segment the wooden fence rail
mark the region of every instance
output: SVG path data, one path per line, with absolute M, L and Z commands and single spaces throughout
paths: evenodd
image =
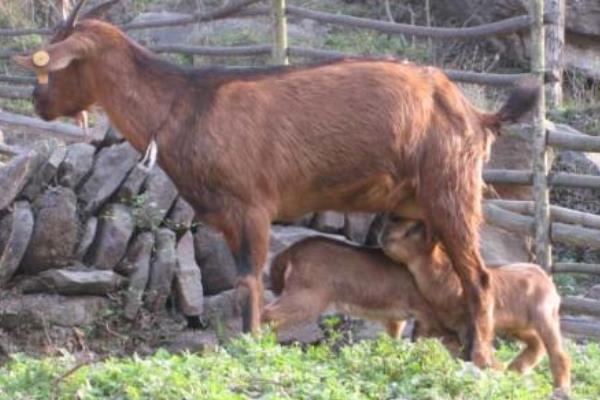
M 574 210 L 559 206 L 551 205 L 550 208 L 550 212 L 551 220 L 555 222 L 560 222 L 598 229 L 600 229 L 600 215 L 593 214 Z M 486 200 L 486 203 L 501 207 L 509 211 L 524 215 L 534 215 L 534 203 L 531 201 L 494 199 L 492 200 Z
M 485 73 L 468 71 L 450 70 L 444 70 L 450 79 L 458 82 L 478 84 L 497 87 L 510 86 L 514 85 L 518 81 L 531 75 L 527 73 L 507 74 Z M 315 59 L 359 58 L 378 59 L 391 59 L 391 56 L 373 55 L 367 55 L 347 53 L 334 50 L 308 48 L 297 46 L 290 46 L 287 50 L 287 54 L 292 57 Z
M 577 339 L 593 339 L 597 340 L 600 339 L 600 323 L 585 318 L 568 316 L 563 316 L 561 319 L 561 330 L 570 337 Z
M 600 264 L 580 263 L 570 263 L 565 262 L 561 263 L 554 263 L 552 269 L 552 273 L 580 273 L 587 274 L 600 275 Z
M 485 169 L 483 175 L 486 183 L 528 186 L 533 184 L 533 173 L 528 170 Z M 579 188 L 600 189 L 600 176 L 585 175 L 581 174 L 561 173 L 548 174 L 548 185 L 555 187 L 568 187 Z
M 0 111 L 0 127 L 26 127 L 28 132 L 49 135 L 68 142 L 75 142 L 88 141 L 92 140 L 95 135 L 91 134 L 88 138 L 82 134 L 82 129 L 76 125 L 59 122 L 48 122 L 41 120 L 38 118 L 29 117 L 4 111 Z
M 578 247 L 593 249 L 600 249 L 600 230 L 591 228 L 558 222 L 549 223 L 549 234 L 553 241 L 562 243 Z M 508 231 L 517 233 L 522 235 L 533 236 L 534 232 L 535 221 L 533 217 L 527 216 L 512 212 L 491 203 L 485 203 L 483 207 L 486 222 L 492 225 L 499 227 Z
M 527 15 L 518 16 L 499 21 L 478 26 L 457 28 L 429 27 L 419 26 L 390 22 L 379 21 L 371 19 L 322 12 L 294 6 L 287 6 L 287 15 L 311 19 L 321 22 L 357 28 L 369 29 L 389 34 L 399 34 L 419 37 L 449 39 L 470 39 L 479 38 L 496 35 L 507 34 L 530 29 L 532 22 L 531 17 Z
M 35 84 L 36 80 L 33 76 L 18 76 L 0 75 L 0 82 L 5 82 L 15 84 L 24 84 L 31 85 Z
M 30 88 L 26 88 L 18 86 L 0 86 L 0 98 L 13 99 L 26 99 L 31 97 L 32 89 Z
M 176 53 L 186 55 L 220 56 L 247 56 L 270 55 L 272 51 L 272 46 L 268 45 L 229 46 L 200 46 L 178 45 L 154 45 L 149 47 L 149 49 L 157 53 Z
M 600 301 L 581 297 L 569 296 L 563 296 L 561 299 L 561 312 L 567 312 L 572 314 L 587 315 L 598 317 L 600 317 Z
M 600 136 L 595 136 L 581 132 L 567 125 L 557 123 L 547 120 L 545 122 L 547 134 L 547 145 L 557 148 L 568 150 L 590 152 L 600 152 Z M 526 141 L 532 141 L 532 126 L 528 124 L 519 124 L 507 126 L 503 128 L 503 134 Z

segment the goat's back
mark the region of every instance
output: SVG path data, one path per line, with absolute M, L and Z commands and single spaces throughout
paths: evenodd
M 414 193 L 418 178 L 419 161 L 426 151 L 437 152 L 438 148 L 432 148 L 432 139 L 442 149 L 450 147 L 456 153 L 478 147 L 476 142 L 482 142 L 479 151 L 483 152 L 486 136 L 480 120 L 480 114 L 442 72 L 434 68 L 384 61 L 346 61 L 305 69 L 299 68 L 270 75 L 258 75 L 254 80 L 249 77 L 220 83 L 212 95 L 212 107 L 202 115 L 197 130 L 204 132 L 201 143 L 178 143 L 177 148 L 190 155 L 188 159 L 203 164 L 194 170 L 212 172 L 204 178 L 210 183 L 217 175 L 237 192 L 256 195 L 255 202 L 262 203 L 265 198 L 278 200 L 273 206 L 279 219 L 292 219 L 308 211 L 326 209 L 379 211 Z M 213 149 L 226 149 L 228 157 L 217 157 Z M 449 157 L 444 162 L 450 163 L 461 160 Z M 209 148 L 214 153 L 204 154 Z
M 276 294 L 288 290 L 316 290 L 328 294 L 332 302 L 349 303 L 361 303 L 366 309 L 389 308 L 394 303 L 399 301 L 409 303 L 423 302 L 412 276 L 404 265 L 396 263 L 390 259 L 378 248 L 362 247 L 319 236 L 304 239 L 294 244 L 276 256 L 271 265 L 271 283 Z
M 500 327 L 505 324 L 513 325 L 518 323 L 526 325 L 540 313 L 548 313 L 552 315 L 558 312 L 560 297 L 554 284 L 549 276 L 537 264 L 523 263 L 507 264 L 497 268 L 490 268 L 495 304 L 497 322 Z

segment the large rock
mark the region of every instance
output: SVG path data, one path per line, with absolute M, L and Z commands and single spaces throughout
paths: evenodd
M 144 168 L 137 164 L 136 164 L 132 170 L 130 171 L 125 180 L 118 190 L 117 193 L 117 198 L 120 202 L 127 203 L 134 202 L 136 197 L 140 191 L 148 175 L 148 171 Z
M 150 274 L 150 263 L 154 241 L 154 235 L 150 232 L 142 232 L 132 242 L 128 250 L 124 264 L 128 266 L 124 268 L 128 271 L 129 281 L 129 285 L 125 297 L 124 314 L 126 318 L 131 319 L 135 318 L 143 303 L 142 298 L 148 282 Z
M 0 188 L 3 188 L 0 192 L 0 210 L 3 210 L 7 207 L 14 201 L 37 170 L 40 164 L 44 162 L 44 157 L 39 152 L 33 151 L 15 157 L 5 166 L 0 169 Z
M 51 151 L 49 156 L 45 161 L 38 169 L 36 173 L 25 187 L 21 193 L 21 196 L 31 201 L 32 201 L 47 187 L 50 182 L 56 175 L 60 165 L 65 158 L 67 151 L 66 145 L 56 145 Z
M 570 0 L 566 2 L 566 30 L 589 36 L 600 36 L 600 6 L 597 0 Z
M 195 216 L 195 211 L 188 202 L 183 199 L 184 198 L 179 197 L 176 201 L 168 215 L 166 221 L 166 223 L 170 228 L 179 233 L 183 233 L 192 228 L 193 221 Z
M 177 197 L 177 189 L 170 179 L 162 169 L 155 167 L 151 172 L 144 185 L 143 197 L 143 201 L 140 207 L 136 207 L 136 218 L 140 227 L 144 228 L 153 229 L 161 225 L 161 224 Z
M 329 233 L 340 233 L 344 229 L 345 223 L 345 218 L 344 214 L 339 212 L 333 211 L 324 211 L 316 214 L 312 222 L 311 227 L 319 231 Z
M 0 299 L 0 328 L 11 330 L 16 329 L 21 329 L 25 326 L 31 326 L 43 328 L 49 325 L 55 325 L 68 327 L 77 326 L 88 326 L 102 317 L 109 304 L 108 299 L 100 296 L 85 296 L 67 297 L 58 295 L 38 294 L 20 296 L 13 295 Z
M 0 222 L 0 287 L 4 286 L 11 278 L 16 271 L 25 253 L 32 235 L 34 222 L 32 210 L 28 202 L 24 201 L 20 201 L 15 203 L 11 212 L 4 217 Z
M 117 190 L 139 158 L 139 153 L 134 149 L 127 142 L 104 148 L 100 151 L 96 158 L 91 176 L 86 180 L 79 192 L 79 197 L 84 205 L 84 213 L 88 215 L 94 214 Z
M 344 236 L 329 234 L 302 227 L 294 226 L 288 226 L 272 225 L 271 234 L 266 266 L 265 271 L 269 270 L 273 258 L 282 251 L 297 242 L 308 237 L 318 236 L 327 237 L 349 243 L 349 242 Z
M 233 288 L 236 276 L 236 268 L 235 261 L 226 241 L 221 233 L 205 225 L 199 225 L 194 236 L 196 260 L 201 270 L 204 292 L 207 295 L 214 295 L 228 289 Z
M 161 228 L 156 232 L 155 241 L 155 256 L 151 266 L 149 283 L 146 296 L 146 303 L 151 311 L 156 312 L 163 311 L 167 300 L 171 293 L 173 278 L 177 264 L 176 241 L 176 236 L 174 232 L 165 228 Z
M 188 231 L 179 241 L 177 245 L 177 263 L 174 276 L 175 288 L 177 292 L 177 296 L 178 304 L 183 314 L 187 316 L 198 316 L 202 315 L 203 309 L 203 295 L 202 278 L 200 270 L 195 260 L 194 241 L 192 234 Z
M 532 161 L 531 157 L 532 151 L 532 144 L 513 137 L 500 135 L 495 141 L 492 147 L 492 152 L 490 160 L 487 164 L 485 168 L 496 169 L 515 169 L 532 170 Z M 500 199 L 530 200 L 532 195 L 532 189 L 528 186 L 522 186 L 495 184 L 491 186 Z
M 80 228 L 77 211 L 77 199 L 75 194 L 71 189 L 63 187 L 51 187 L 40 197 L 34 202 L 33 207 L 35 219 L 33 234 L 21 266 L 21 271 L 27 274 L 34 274 L 47 269 L 64 267 L 69 265 L 73 259 L 78 241 Z
M 350 240 L 359 244 L 365 244 L 371 225 L 375 218 L 376 214 L 368 213 L 350 213 L 345 215 L 344 235 Z
M 59 167 L 57 177 L 60 184 L 64 186 L 76 189 L 84 177 L 85 178 L 90 172 L 94 162 L 94 156 L 96 149 L 94 146 L 86 143 L 76 143 L 67 147 L 66 155 Z
M 222 234 L 205 225 L 199 225 L 194 236 L 195 241 L 196 259 L 201 270 L 204 290 L 205 295 L 214 295 L 223 291 L 233 288 L 236 277 L 236 267 L 234 258 Z M 315 230 L 297 226 L 289 226 L 273 225 L 272 228 L 265 272 L 267 275 L 272 260 L 277 254 L 298 241 L 311 236 L 322 236 L 348 242 L 343 236 L 323 233 Z
M 96 235 L 98 224 L 98 219 L 95 217 L 90 217 L 83 226 L 81 237 L 75 253 L 75 259 L 80 261 L 84 258 L 93 242 Z
M 241 315 L 240 308 L 237 302 L 237 297 L 235 289 L 230 289 L 213 296 L 206 296 L 204 299 L 204 316 L 209 322 L 211 326 L 217 326 L 224 323 L 228 320 L 239 318 Z
M 112 269 L 119 263 L 126 253 L 127 246 L 135 228 L 135 222 L 130 208 L 122 204 L 115 203 L 107 205 L 99 218 L 99 225 L 97 234 L 91 251 L 90 260 L 91 265 L 99 269 Z
M 480 248 L 481 254 L 486 264 L 491 265 L 500 265 L 509 263 L 526 262 L 532 262 L 533 256 L 530 248 L 531 241 L 525 237 L 487 224 L 483 224 L 480 230 L 481 231 Z
M 186 330 L 176 334 L 175 336 L 167 338 L 160 346 L 165 348 L 172 353 L 182 353 L 186 352 L 197 353 L 202 353 L 206 351 L 216 349 L 219 343 L 217 336 L 214 330 Z
M 37 293 L 41 292 L 54 293 L 65 295 L 104 295 L 120 288 L 125 280 L 119 275 L 112 271 L 90 270 L 53 269 L 44 271 L 37 275 L 23 281 L 19 286 L 25 293 Z

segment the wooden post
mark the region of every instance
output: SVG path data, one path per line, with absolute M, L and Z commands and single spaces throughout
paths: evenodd
M 532 0 L 532 7 L 531 12 L 533 24 L 531 30 L 531 58 L 532 72 L 538 81 L 539 101 L 534 112 L 533 143 L 533 193 L 535 205 L 535 250 L 537 263 L 549 272 L 551 267 L 552 257 L 550 238 L 550 215 L 548 181 L 548 171 L 547 138 L 545 123 L 545 94 L 544 85 L 545 63 L 545 38 L 543 21 L 544 5 L 544 0 Z
M 550 22 L 546 26 L 546 32 L 545 36 L 546 42 L 545 46 L 546 54 L 546 69 L 549 75 L 550 81 L 546 87 L 547 105 L 552 109 L 556 109 L 561 105 L 563 96 L 562 87 L 562 78 L 564 66 L 565 25 L 565 0 L 545 0 L 545 14 L 549 16 Z
M 273 11 L 274 33 L 273 62 L 277 64 L 287 65 L 289 62 L 287 53 L 288 45 L 287 28 L 286 7 L 285 0 L 273 0 Z

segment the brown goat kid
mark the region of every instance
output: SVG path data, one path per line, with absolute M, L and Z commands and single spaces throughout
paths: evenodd
M 439 69 L 387 61 L 339 61 L 315 66 L 236 69 L 217 67 L 186 69 L 168 63 L 132 41 L 116 27 L 100 21 L 82 18 L 77 24 L 62 27 L 50 43 L 31 56 L 15 57 L 16 62 L 36 71 L 39 79 L 33 95 L 36 112 L 45 120 L 75 115 L 97 103 L 106 111 L 111 122 L 136 149 L 143 153 L 155 139 L 158 149 L 158 161 L 202 220 L 223 232 L 238 263 L 239 287 L 244 295 L 243 316 L 245 330 L 258 330 L 262 297 L 261 271 L 265 265 L 271 221 L 297 218 L 308 211 L 330 210 L 376 212 L 387 211 L 408 216 L 420 216 L 443 240 L 467 294 L 467 306 L 474 325 L 473 358 L 478 365 L 489 364 L 491 344 L 491 303 L 486 274 L 478 249 L 478 228 L 481 217 L 482 164 L 490 141 L 503 122 L 514 120 L 534 105 L 537 91 L 530 88 L 517 89 L 497 114 L 482 113 L 472 105 Z
M 389 335 L 396 338 L 400 336 L 406 324 L 406 320 L 413 316 L 418 321 L 420 334 L 426 336 L 444 336 L 447 332 L 437 320 L 434 311 L 420 293 L 410 272 L 402 265 L 395 262 L 389 258 L 378 248 L 356 246 L 337 240 L 316 236 L 299 241 L 276 256 L 272 263 L 270 272 L 271 290 L 280 297 L 266 306 L 263 315 L 263 322 L 269 322 L 277 329 L 284 329 L 302 323 L 316 320 L 318 316 L 330 307 L 343 313 L 381 322 L 386 328 Z
M 559 389 L 569 390 L 570 382 L 570 360 L 562 347 L 559 314 L 560 298 L 552 281 L 540 267 L 534 264 L 520 263 L 489 269 L 490 284 L 494 302 L 494 330 L 525 343 L 525 349 L 509 364 L 510 369 L 523 373 L 535 367 L 544 353 L 544 347 L 548 354 L 555 387 Z M 411 220 L 403 220 L 392 217 L 387 221 L 381 237 L 381 242 L 384 252 L 395 261 L 405 263 L 415 278 L 418 287 L 422 294 L 436 310 L 438 316 L 447 328 L 463 334 L 467 328 L 468 317 L 465 312 L 466 301 L 461 283 L 440 243 L 428 240 L 423 222 Z

